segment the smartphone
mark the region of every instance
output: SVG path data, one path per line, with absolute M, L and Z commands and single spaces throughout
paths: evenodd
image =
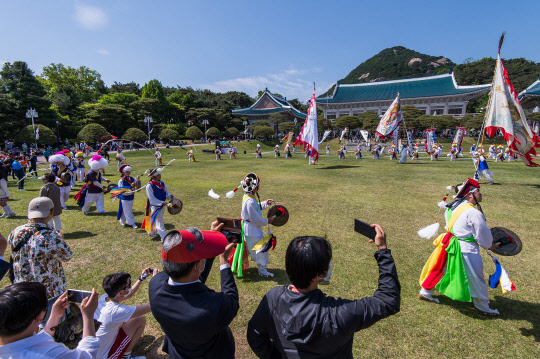
M 224 225 L 222 228 L 222 232 L 225 231 L 230 232 L 241 233 L 241 224 L 242 220 L 240 219 L 225 218 L 221 217 L 217 217 L 218 222 L 220 223 L 224 223 Z
M 229 243 L 241 243 L 241 233 L 226 231 L 222 231 L 224 230 L 220 231 L 225 235 Z
M 145 273 L 141 275 L 141 277 L 143 280 L 147 278 L 148 274 L 146 273 Z M 149 267 L 149 272 L 150 274 L 153 273 L 154 269 L 150 268 Z
M 375 228 L 370 226 L 369 224 L 360 220 L 356 219 L 355 218 L 354 225 L 354 230 L 359 233 L 369 238 L 370 239 L 375 239 L 376 233 Z
M 73 290 L 69 289 L 71 290 L 68 290 L 68 301 L 72 302 L 81 303 L 83 299 L 91 296 L 92 292 L 88 291 Z

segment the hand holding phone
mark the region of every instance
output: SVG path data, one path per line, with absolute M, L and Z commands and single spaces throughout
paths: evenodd
M 376 235 L 376 231 L 374 227 L 367 223 L 357 219 L 355 219 L 354 222 L 354 230 L 359 233 L 369 238 L 369 239 L 374 240 Z

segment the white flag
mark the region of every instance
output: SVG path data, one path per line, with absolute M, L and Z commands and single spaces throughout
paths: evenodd
M 39 140 L 39 127 L 37 127 L 35 133 L 35 137 L 36 141 Z
M 317 162 L 319 155 L 318 148 L 319 144 L 318 139 L 317 118 L 316 105 L 315 93 L 314 93 L 310 102 L 307 115 L 306 120 L 294 144 L 295 145 L 302 144 L 304 150 L 311 150 L 311 155 Z

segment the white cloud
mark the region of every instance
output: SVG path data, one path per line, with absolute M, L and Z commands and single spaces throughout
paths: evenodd
M 78 23 L 84 28 L 90 30 L 98 30 L 106 26 L 108 22 L 108 18 L 104 11 L 100 8 L 81 4 L 75 4 L 75 18 Z
M 98 49 L 97 52 L 98 54 L 103 55 L 108 55 L 111 53 L 107 50 L 102 48 L 103 49 Z
M 216 92 L 239 91 L 244 92 L 252 96 L 256 96 L 259 90 L 263 90 L 267 88 L 274 93 L 278 93 L 290 99 L 297 98 L 301 101 L 309 98 L 313 92 L 313 83 L 312 78 L 314 73 L 319 73 L 321 69 L 315 68 L 306 70 L 289 69 L 277 73 L 254 76 L 241 77 L 217 81 L 209 84 L 202 84 L 200 87 Z M 317 92 L 325 91 L 330 85 L 327 83 L 323 84 L 317 84 L 318 89 Z

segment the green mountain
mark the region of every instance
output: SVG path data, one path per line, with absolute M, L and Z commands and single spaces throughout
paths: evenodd
M 418 77 L 446 73 L 453 70 L 455 71 L 456 80 L 459 85 L 471 85 L 491 83 L 496 59 L 490 58 L 484 58 L 480 60 L 467 60 L 462 64 L 457 65 L 446 57 L 426 55 L 401 46 L 394 47 L 385 49 L 359 65 L 344 78 L 338 81 L 340 84 L 370 82 L 397 79 Z M 540 63 L 520 58 L 515 59 L 503 59 L 504 64 L 517 91 L 521 91 L 537 80 L 540 74 Z M 331 94 L 333 87 L 324 95 Z

